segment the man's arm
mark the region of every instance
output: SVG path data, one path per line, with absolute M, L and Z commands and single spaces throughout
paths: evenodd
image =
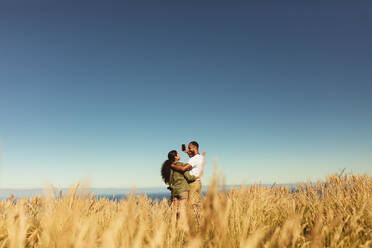
M 176 165 L 172 163 L 171 166 L 173 169 L 183 172 L 188 170 L 192 168 L 193 167 L 189 164 L 183 165 L 185 166 Z
M 188 171 L 187 170 L 184 174 L 184 176 L 188 182 L 190 182 L 194 181 L 198 178 L 200 177 L 197 177 L 189 174 L 191 173 Z
M 197 175 L 197 178 L 201 178 L 202 177 L 204 172 L 204 168 L 205 162 L 206 152 L 203 152 L 203 159 L 201 171 L 200 172 L 198 177 Z

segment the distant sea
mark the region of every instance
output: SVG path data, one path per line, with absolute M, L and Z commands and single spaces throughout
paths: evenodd
M 136 195 L 146 195 L 150 198 L 154 200 L 156 199 L 160 200 L 164 198 L 170 198 L 170 191 L 165 187 L 163 188 L 140 188 L 136 189 L 122 188 L 94 188 L 86 189 L 82 188 L 78 190 L 78 195 L 85 195 L 91 193 L 94 197 L 101 198 L 103 197 L 111 199 L 110 200 L 114 199 L 118 200 L 126 197 L 133 193 Z M 36 188 L 34 189 L 0 189 L 0 200 L 8 199 L 12 195 L 14 195 L 15 199 L 18 199 L 26 197 L 28 198 L 38 196 L 54 195 L 53 189 L 46 189 Z M 59 191 L 62 190 L 62 196 L 66 195 L 69 189 L 65 188 L 60 189 L 56 189 L 56 197 L 59 197 Z
M 138 188 L 134 189 L 124 188 L 91 188 L 87 189 L 81 188 L 78 190 L 78 194 L 85 194 L 91 193 L 95 197 L 100 198 L 104 197 L 113 200 L 119 200 L 128 196 L 133 193 L 136 195 L 145 195 L 150 198 L 154 200 L 161 200 L 164 198 L 170 198 L 170 191 L 165 187 L 161 188 Z M 15 199 L 18 199 L 26 197 L 28 198 L 38 196 L 52 195 L 55 193 L 50 189 L 45 189 L 38 188 L 34 189 L 0 189 L 0 200 L 4 200 L 8 199 L 12 195 L 14 195 Z M 62 196 L 66 195 L 69 190 L 65 188 L 61 188 Z M 224 187 L 228 190 L 232 187 L 240 187 L 240 185 L 229 185 Z M 204 195 L 208 186 L 203 186 L 202 191 Z M 264 184 L 261 186 L 268 187 L 272 187 L 272 184 Z M 59 197 L 59 189 L 56 189 L 56 197 Z M 286 186 L 294 186 L 294 184 L 280 184 Z M 275 187 L 281 186 L 278 183 Z M 219 188 L 222 189 L 222 187 Z

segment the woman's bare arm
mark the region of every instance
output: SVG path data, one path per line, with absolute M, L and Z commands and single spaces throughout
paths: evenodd
M 173 169 L 183 172 L 188 170 L 192 168 L 193 167 L 189 164 L 183 165 L 185 166 L 176 165 L 172 163 L 171 166 Z

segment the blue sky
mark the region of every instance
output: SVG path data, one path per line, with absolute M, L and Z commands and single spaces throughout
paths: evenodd
M 21 188 L 42 187 L 46 181 L 58 186 L 68 186 L 83 178 L 90 178 L 93 187 L 143 187 L 162 186 L 160 167 L 170 149 L 179 149 L 181 144 L 195 139 L 208 154 L 204 183 L 211 178 L 215 159 L 228 184 L 261 182 L 266 183 L 284 183 L 323 178 L 344 168 L 355 173 L 372 173 L 372 98 L 371 21 L 368 12 L 372 6 L 369 2 L 338 1 L 333 3 L 322 1 L 301 2 L 295 1 L 94 1 L 4 1 L 0 3 L 0 135 L 1 156 L 0 188 Z

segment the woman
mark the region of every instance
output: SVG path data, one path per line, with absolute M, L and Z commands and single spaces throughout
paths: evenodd
M 198 177 L 190 175 L 189 171 L 182 172 L 172 169 L 171 166 L 172 163 L 177 165 L 184 166 L 184 163 L 179 162 L 180 158 L 180 154 L 175 150 L 173 150 L 168 153 L 168 160 L 165 161 L 162 166 L 161 173 L 163 179 L 165 183 L 169 185 L 168 189 L 172 190 L 171 191 L 171 200 L 173 204 L 177 206 L 181 204 L 185 204 L 188 198 L 189 182 L 196 180 Z

